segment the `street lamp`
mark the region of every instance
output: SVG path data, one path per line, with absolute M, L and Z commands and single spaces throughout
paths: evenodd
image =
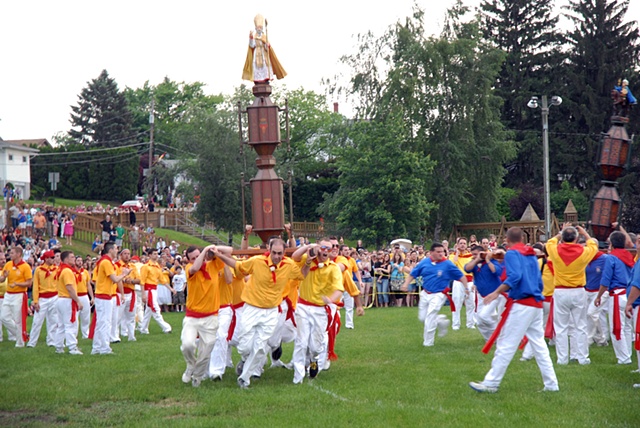
M 547 96 L 543 94 L 541 102 L 543 137 L 543 164 L 544 186 L 545 230 L 547 241 L 551 236 L 551 223 L 550 200 L 550 183 L 549 160 L 548 120 L 549 110 L 549 106 Z M 527 105 L 527 107 L 534 109 L 539 107 L 538 96 L 532 96 Z M 552 96 L 550 105 L 559 106 L 562 102 L 562 98 L 558 96 Z

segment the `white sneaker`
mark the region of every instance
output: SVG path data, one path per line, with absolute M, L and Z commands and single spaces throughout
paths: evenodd
M 222 375 L 214 375 L 210 376 L 210 377 L 212 381 L 222 381 Z
M 485 385 L 481 382 L 470 382 L 469 385 L 472 389 L 478 392 L 491 393 L 496 393 L 499 389 L 495 387 L 490 387 Z
M 640 384 L 635 384 L 634 383 L 633 388 L 639 389 L 640 388 Z
M 559 391 L 559 387 L 557 386 L 553 386 L 555 387 L 545 387 L 540 391 L 543 392 L 557 392 Z
M 201 381 L 200 379 L 194 377 L 192 380 L 192 385 L 195 389 L 196 388 L 200 387 Z
M 447 316 L 443 315 L 438 315 L 437 318 L 437 326 L 438 336 L 440 337 L 444 337 L 446 336 L 448 332 L 448 328 L 450 324 L 450 320 L 445 317 Z
M 55 352 L 57 353 L 55 354 L 64 354 L 65 352 L 64 348 L 56 348 Z
M 74 355 L 83 355 L 83 353 L 77 348 L 75 348 L 71 350 L 70 349 L 69 354 Z
M 192 371 L 187 369 L 182 375 L 182 382 L 188 384 L 192 379 Z

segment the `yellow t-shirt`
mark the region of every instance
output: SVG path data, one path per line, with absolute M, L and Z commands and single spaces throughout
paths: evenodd
M 574 244 L 566 243 L 558 244 L 558 237 L 553 237 L 546 243 L 546 249 L 553 264 L 554 272 L 554 282 L 555 286 L 574 287 L 580 287 L 586 285 L 586 267 L 591 261 L 598 251 L 598 245 L 594 240 L 589 239 L 584 248 L 579 244 Z M 567 250 L 580 255 L 571 259 L 564 258 L 570 263 L 565 263 L 559 253 L 559 245 L 566 246 Z M 578 250 L 582 248 L 582 253 Z
M 80 294 L 84 295 L 84 294 L 88 293 L 89 279 L 89 273 L 86 269 L 82 269 L 79 271 L 80 275 L 80 281 L 77 281 L 77 293 Z
M 344 291 L 342 274 L 339 267 L 332 261 L 328 260 L 327 262 L 323 263 L 323 267 L 319 267 L 314 261 L 307 275 L 302 281 L 300 285 L 299 294 L 300 299 L 319 306 L 325 306 L 321 296 L 330 296 L 335 290 Z M 303 255 L 300 266 L 307 262 L 307 254 Z
M 39 301 L 40 294 L 45 293 L 50 293 L 55 292 L 57 295 L 57 289 L 54 277 L 58 267 L 54 265 L 49 266 L 45 264 L 36 268 L 33 279 L 32 298 L 34 303 L 38 303 Z
M 124 278 L 135 280 L 136 279 L 140 279 L 140 274 L 139 276 L 138 270 L 134 264 L 130 262 L 126 263 L 119 261 L 116 265 L 117 271 L 117 275 L 120 276 L 125 268 L 130 269 L 130 273 Z M 137 284 L 127 282 L 126 283 L 123 278 L 123 287 L 128 289 L 135 290 L 135 285 Z
M 462 254 L 458 255 L 458 259 L 455 261 L 455 253 L 450 255 L 448 259 L 454 263 L 467 278 L 473 276 L 464 270 L 464 266 L 472 260 L 473 260 L 473 256 L 471 252 L 467 252 Z
M 103 259 L 96 268 L 96 288 L 95 293 L 96 295 L 111 296 L 113 295 L 114 284 L 110 277 L 112 275 L 117 275 L 115 266 L 113 262 L 109 259 Z
M 244 289 L 246 283 L 244 275 L 236 275 L 234 271 L 234 278 L 232 284 L 233 293 L 232 298 L 232 306 L 236 306 L 243 303 L 242 296 Z
M 141 267 L 140 273 L 141 285 L 147 285 L 145 284 L 155 285 L 162 284 L 162 269 L 160 265 L 151 261 L 150 261 Z
M 262 308 L 273 308 L 277 306 L 281 303 L 284 290 L 289 280 L 294 279 L 303 279 L 299 266 L 294 261 L 285 256 L 277 266 L 273 266 L 270 257 L 262 255 L 249 258 L 248 260 L 236 262 L 236 271 L 237 275 L 252 275 L 252 280 L 246 284 L 242 295 L 242 299 L 245 303 Z
M 6 293 L 8 281 L 6 278 L 3 282 L 0 282 L 0 297 L 4 298 L 5 293 Z
M 555 288 L 554 279 L 554 275 L 551 270 L 549 266 L 549 260 L 544 266 L 542 273 L 543 290 L 542 294 L 546 297 L 553 295 Z M 543 260 L 542 258 L 538 259 L 539 267 L 542 268 L 542 264 Z
M 192 263 L 186 266 L 187 287 L 186 316 L 212 315 L 218 312 L 220 305 L 220 297 L 218 287 L 218 273 L 224 266 L 223 262 L 216 258 L 206 263 L 206 270 L 211 279 L 206 279 L 204 273 L 199 269 L 193 276 L 189 273 Z
M 60 297 L 64 297 L 69 298 L 70 296 L 69 292 L 66 286 L 71 284 L 77 293 L 77 282 L 75 274 L 72 270 L 68 268 L 64 268 L 60 273 L 56 283 L 59 298 Z
M 233 300 L 233 281 L 231 284 L 227 284 L 224 274 L 224 267 L 219 273 L 219 284 L 220 304 L 221 306 L 226 305 L 231 305 Z
M 8 273 L 7 282 L 7 293 L 20 293 L 28 291 L 28 287 L 18 286 L 14 286 L 13 284 L 27 281 L 32 278 L 31 266 L 22 260 L 15 267 L 13 261 L 9 261 L 4 265 L 3 272 Z

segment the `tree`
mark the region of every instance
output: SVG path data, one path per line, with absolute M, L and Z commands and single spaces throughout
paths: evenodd
M 119 91 L 115 80 L 108 75 L 107 71 L 103 69 L 99 77 L 89 82 L 87 87 L 83 88 L 78 98 L 78 106 L 72 106 L 71 120 L 72 128 L 69 132 L 69 136 L 79 143 L 90 147 L 116 147 L 128 144 L 135 138 L 131 132 L 131 116 L 125 96 Z
M 518 146 L 517 156 L 506 165 L 508 173 L 505 179 L 508 185 L 516 187 L 531 181 L 542 183 L 542 147 L 539 135 L 540 121 L 533 119 L 526 106 L 531 96 L 545 94 L 554 87 L 552 70 L 559 65 L 561 58 L 558 52 L 560 38 L 557 29 L 558 17 L 553 15 L 553 0 L 485 0 L 480 4 L 483 37 L 506 53 L 499 73 L 496 77 L 496 94 L 504 100 L 501 110 L 501 119 L 506 128 L 514 131 L 514 136 Z
M 352 144 L 341 151 L 337 161 L 340 174 L 339 180 L 340 188 L 332 195 L 327 195 L 320 211 L 329 218 L 335 218 L 340 228 L 361 239 L 380 245 L 384 242 L 397 237 L 421 237 L 429 215 L 435 204 L 428 202 L 425 182 L 430 178 L 433 165 L 432 161 L 407 145 L 406 135 L 408 131 L 401 118 L 390 115 L 384 120 L 356 123 L 349 133 Z

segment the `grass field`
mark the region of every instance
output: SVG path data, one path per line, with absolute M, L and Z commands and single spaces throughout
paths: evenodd
M 179 347 L 182 314 L 167 314 L 166 319 L 173 325 L 174 333 L 166 336 L 152 320 L 150 336 L 138 336 L 138 342 L 114 344 L 115 356 L 90 356 L 90 340 L 79 340 L 84 356 L 58 355 L 44 344 L 44 331 L 36 349 L 17 349 L 5 341 L 0 346 L 3 363 L 0 367 L 0 426 L 28 426 L 39 427 L 62 426 L 124 426 L 147 427 L 165 426 L 206 427 L 220 426 L 249 427 L 259 426 L 370 427 L 424 426 L 489 427 L 638 427 L 640 390 L 634 390 L 631 384 L 640 382 L 640 375 L 629 373 L 635 366 L 617 366 L 611 347 L 591 349 L 591 366 L 556 366 L 561 392 L 541 393 L 542 381 L 535 362 L 513 360 L 498 394 L 477 394 L 466 385 L 471 380 L 481 380 L 490 366 L 492 355 L 481 354 L 482 340 L 476 329 L 451 332 L 444 338 L 437 338 L 434 348 L 422 348 L 422 326 L 416 319 L 416 308 L 369 309 L 365 317 L 356 319 L 356 330 L 342 330 L 335 350 L 341 358 L 313 381 L 306 379 L 302 385 L 292 385 L 293 372 L 283 369 L 267 369 L 261 379 L 253 381 L 249 390 L 238 389 L 232 369 L 228 369 L 222 382 L 205 381 L 198 389 L 182 383 L 180 378 L 185 366 Z M 291 343 L 284 347 L 283 361 L 290 360 L 292 347 Z

